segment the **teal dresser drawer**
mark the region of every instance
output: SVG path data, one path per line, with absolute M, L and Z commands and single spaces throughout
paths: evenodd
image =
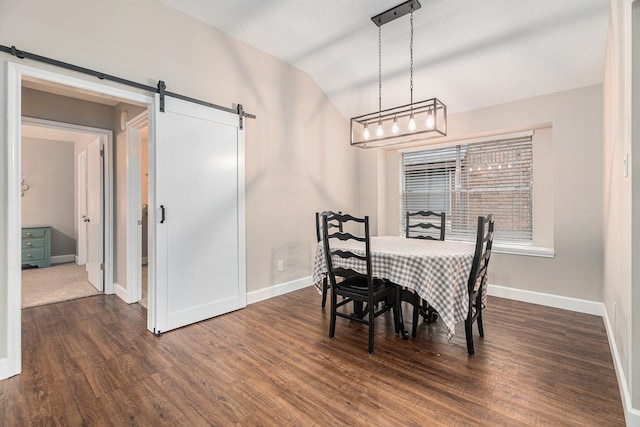
M 22 227 L 22 255 L 21 257 L 23 266 L 36 266 L 41 268 L 50 267 L 51 263 L 51 236 L 51 227 L 47 226 L 43 226 L 39 227 Z
M 44 237 L 40 238 L 36 238 L 26 239 L 23 236 L 22 243 L 22 249 L 40 248 L 44 248 L 45 246 L 45 241 Z
M 23 239 L 27 238 L 35 238 L 37 237 L 44 238 L 48 231 L 49 227 L 45 228 L 40 227 L 38 228 L 29 227 L 27 228 L 23 228 L 22 231 L 22 237 Z
M 26 262 L 41 262 L 46 261 L 46 256 L 44 247 L 37 249 L 22 250 L 22 260 L 23 264 Z

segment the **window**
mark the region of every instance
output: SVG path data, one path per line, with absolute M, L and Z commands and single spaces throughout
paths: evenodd
M 495 222 L 494 238 L 496 242 L 521 245 L 531 245 L 533 234 L 532 226 L 533 222 L 533 159 L 532 136 L 473 143 L 451 147 L 402 153 L 401 226 L 404 231 L 405 211 L 429 210 L 446 213 L 446 240 L 475 240 L 477 216 L 493 214 Z

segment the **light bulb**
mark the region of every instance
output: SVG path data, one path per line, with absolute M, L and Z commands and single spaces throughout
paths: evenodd
M 399 126 L 397 121 L 397 117 L 395 116 L 394 115 L 394 119 L 391 131 L 395 135 L 399 133 Z
M 369 130 L 368 127 L 368 123 L 365 123 L 365 126 L 363 132 L 363 136 L 364 140 L 368 140 L 370 136 Z
M 379 137 L 383 137 L 384 135 L 384 130 L 381 123 L 381 120 L 379 120 L 378 125 L 376 131 L 376 136 Z
M 408 129 L 413 132 L 416 128 L 416 125 L 415 120 L 412 112 L 410 118 L 408 125 Z
M 434 118 L 433 113 L 429 112 L 427 116 L 426 123 L 427 128 L 429 129 L 433 129 L 434 127 Z

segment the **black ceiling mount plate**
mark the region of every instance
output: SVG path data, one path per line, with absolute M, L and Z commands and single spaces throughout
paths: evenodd
M 370 19 L 379 27 L 385 24 L 403 16 L 411 12 L 411 10 L 415 11 L 421 8 L 421 5 L 418 0 L 409 0 L 375 16 Z

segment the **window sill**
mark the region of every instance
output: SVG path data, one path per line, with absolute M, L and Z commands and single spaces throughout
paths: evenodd
M 555 258 L 555 252 L 554 248 L 550 247 L 527 246 L 521 245 L 512 245 L 494 242 L 492 248 L 492 253 L 538 257 L 545 258 Z M 405 237 L 404 233 L 400 233 L 398 237 Z M 465 241 L 463 240 L 454 240 L 444 239 L 447 241 Z M 475 242 L 467 241 L 467 242 L 476 244 Z
M 529 246 L 525 246 L 509 245 L 493 243 L 492 252 L 496 253 L 514 255 L 532 256 L 536 257 L 549 258 L 555 258 L 555 253 L 554 248 L 543 247 Z

